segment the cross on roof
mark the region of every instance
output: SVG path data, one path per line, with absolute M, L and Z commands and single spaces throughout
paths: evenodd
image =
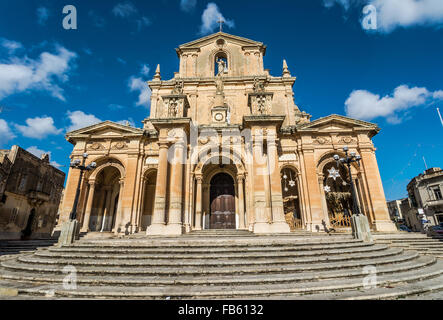
M 216 22 L 220 24 L 220 32 L 222 32 L 222 26 L 224 22 L 225 24 L 225 21 L 221 18 Z

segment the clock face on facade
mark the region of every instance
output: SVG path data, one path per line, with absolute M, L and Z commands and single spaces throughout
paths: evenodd
M 222 121 L 223 119 L 223 114 L 222 113 L 219 113 L 215 114 L 215 120 L 218 121 Z

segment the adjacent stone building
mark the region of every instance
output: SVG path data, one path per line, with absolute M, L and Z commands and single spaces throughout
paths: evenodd
M 55 224 L 57 214 L 65 179 L 66 174 L 49 164 L 49 155 L 43 155 L 41 159 L 23 149 L 18 146 L 12 146 L 11 150 L 0 150 L 0 239 L 41 238 L 45 238 L 50 237 Z
M 443 170 L 440 168 L 430 168 L 412 179 L 407 186 L 407 189 L 411 205 L 411 208 L 414 213 L 420 220 L 429 221 L 425 223 L 428 225 L 438 225 L 443 223 Z
M 404 219 L 401 205 L 404 200 L 408 198 L 402 198 L 404 199 L 388 201 L 387 204 L 390 217 L 392 221 L 400 223 L 404 221 Z
M 171 80 L 162 80 L 159 65 L 152 80 L 148 82 L 151 92 L 150 116 L 143 121 L 143 128 L 137 128 L 108 121 L 67 133 L 66 138 L 74 147 L 71 160 L 82 160 L 82 153 L 89 153 L 88 163 L 97 162 L 97 168 L 85 174 L 81 187 L 78 216 L 83 231 L 105 231 L 119 233 L 145 232 L 149 235 L 175 235 L 202 229 L 244 229 L 259 233 L 284 233 L 296 228 L 313 231 L 323 230 L 323 225 L 349 229 L 353 206 L 347 171 L 333 160 L 335 153 L 343 157 L 343 146 L 362 156 L 361 165 L 352 166 L 361 211 L 368 217 L 373 231 L 393 231 L 397 230 L 389 217 L 372 139 L 380 130 L 375 124 L 332 114 L 311 122 L 311 116 L 295 105 L 293 88 L 296 78 L 292 76 L 284 60 L 281 76 L 272 76 L 262 62 L 268 48 L 263 43 L 220 32 L 179 46 L 176 50 L 179 61 L 179 70 Z M 59 225 L 68 219 L 74 200 L 80 172 L 72 168 L 69 172 L 61 211 Z

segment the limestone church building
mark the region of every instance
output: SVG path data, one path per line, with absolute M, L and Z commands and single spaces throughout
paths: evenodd
M 153 78 L 148 84 L 152 92 L 150 114 L 143 122 L 143 129 L 108 121 L 67 133 L 66 138 L 74 146 L 71 161 L 81 160 L 84 153 L 88 153 L 87 163 L 96 162 L 96 168 L 84 175 L 81 186 L 77 216 L 83 232 L 112 232 L 118 234 L 145 233 L 149 235 L 177 235 L 203 229 L 243 229 L 258 233 L 286 233 L 294 230 L 323 231 L 325 226 L 345 230 L 349 228 L 353 205 L 347 170 L 332 158 L 336 154 L 343 156 L 344 145 L 362 157 L 361 163 L 352 167 L 359 207 L 374 231 L 396 231 L 390 220 L 372 139 L 380 130 L 375 124 L 337 115 L 330 115 L 314 120 L 294 103 L 293 86 L 296 80 L 283 60 L 282 75 L 272 76 L 262 62 L 268 48 L 263 43 L 221 32 L 179 46 L 176 50 L 180 63 L 179 69 L 170 80 L 162 79 L 159 65 Z M 60 212 L 59 226 L 69 218 L 80 177 L 79 170 L 70 168 Z

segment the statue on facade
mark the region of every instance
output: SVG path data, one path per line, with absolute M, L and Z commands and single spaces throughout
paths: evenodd
M 182 81 L 176 81 L 176 82 L 172 91 L 172 94 L 178 95 L 182 95 L 183 93 L 184 82 Z
M 219 76 L 223 75 L 223 74 L 225 70 L 226 64 L 225 66 L 225 61 L 219 58 L 217 61 L 218 68 L 218 72 L 217 76 Z
M 254 80 L 253 89 L 255 93 L 259 92 L 263 92 L 265 91 L 264 82 L 259 80 L 260 79 L 256 78 Z
M 224 88 L 223 81 L 221 79 L 217 79 L 216 82 L 216 94 L 223 94 Z

